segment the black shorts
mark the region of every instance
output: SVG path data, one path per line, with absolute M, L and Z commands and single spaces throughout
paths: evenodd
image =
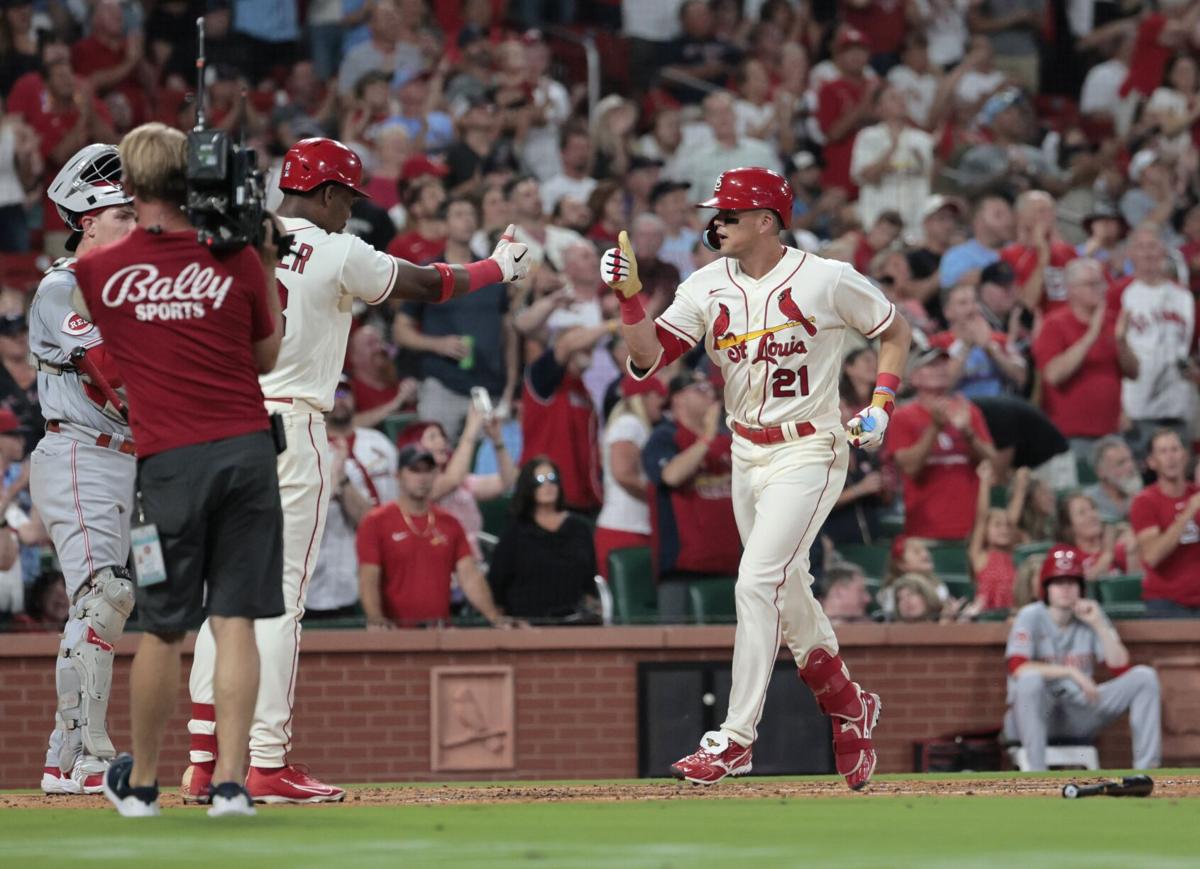
M 146 519 L 157 526 L 168 580 L 150 587 L 137 587 L 138 626 L 150 632 L 174 632 L 198 628 L 207 616 L 267 618 L 284 614 L 282 586 L 282 515 L 274 445 L 269 433 L 264 431 L 165 451 L 138 462 L 138 484 Z

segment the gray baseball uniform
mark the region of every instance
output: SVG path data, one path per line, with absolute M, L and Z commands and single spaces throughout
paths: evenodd
M 1006 734 L 1019 740 L 1025 748 L 1031 769 L 1044 770 L 1047 738 L 1076 738 L 1089 739 L 1123 713 L 1129 712 L 1133 746 L 1133 766 L 1139 770 L 1158 767 L 1161 759 L 1160 696 L 1157 674 L 1151 667 L 1135 666 L 1098 686 L 1099 699 L 1091 703 L 1077 683 L 1069 678 L 1047 679 L 1039 673 L 1028 670 L 1008 679 L 1009 710 L 1005 723 Z M 1105 660 L 1100 634 L 1075 617 L 1059 628 L 1045 603 L 1035 602 L 1019 610 L 1007 640 L 1006 658 L 1076 667 L 1091 679 L 1097 662 Z
M 93 575 L 105 568 L 123 567 L 128 563 L 137 458 L 119 449 L 131 436 L 126 422 L 108 413 L 88 397 L 79 375 L 70 369 L 70 353 L 80 347 L 93 349 L 102 343 L 98 330 L 73 310 L 70 297 L 76 286 L 71 260 L 60 260 L 48 271 L 39 286 L 30 310 L 30 349 L 39 362 L 38 387 L 44 418 L 58 424 L 59 432 L 46 432 L 31 456 L 30 487 L 32 498 L 54 543 L 73 609 L 65 628 L 57 664 L 61 713 L 81 706 L 62 697 L 75 692 L 79 677 L 71 654 L 87 642 L 89 621 L 83 611 Z M 46 765 L 69 771 L 84 749 L 78 728 L 60 726 L 51 736 Z M 97 440 L 104 434 L 110 446 L 99 446 Z M 57 366 L 68 366 L 68 370 L 56 373 Z

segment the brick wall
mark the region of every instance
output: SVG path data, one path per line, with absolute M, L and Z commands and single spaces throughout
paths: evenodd
M 637 771 L 636 665 L 641 661 L 729 660 L 733 631 L 729 627 L 647 628 L 409 631 L 382 633 L 314 631 L 305 635 L 297 697 L 293 759 L 310 765 L 318 775 L 334 782 L 468 779 L 635 777 Z M 885 710 L 877 733 L 881 772 L 910 771 L 913 741 L 953 732 L 998 726 L 1004 711 L 1003 624 L 953 626 L 849 626 L 840 630 L 844 652 L 854 677 L 882 695 Z M 516 731 L 515 771 L 435 775 L 429 771 L 431 666 L 464 665 L 512 665 L 515 673 Z M 36 786 L 54 707 L 53 658 L 57 639 L 43 636 L 0 636 L 0 788 Z M 1129 622 L 1120 626 L 1136 662 L 1163 662 L 1172 687 L 1166 691 L 1167 759 L 1195 763 L 1200 757 L 1200 633 L 1195 622 Z M 137 637 L 125 637 L 119 645 L 109 730 L 119 748 L 129 746 L 128 672 Z M 186 763 L 188 699 L 182 683 L 163 753 L 163 782 L 174 785 Z M 1122 723 L 1106 732 L 1100 743 L 1102 762 L 1110 768 L 1130 763 L 1127 725 Z

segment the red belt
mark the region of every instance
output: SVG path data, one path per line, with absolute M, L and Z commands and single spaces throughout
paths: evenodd
M 752 428 L 735 421 L 732 427 L 735 432 L 755 444 L 762 445 L 781 443 L 789 440 L 782 426 L 775 426 L 764 428 Z M 796 438 L 805 437 L 815 433 L 815 428 L 810 422 L 798 422 L 793 424 L 796 432 Z
M 104 448 L 111 448 L 128 455 L 136 455 L 135 443 L 127 439 L 121 440 L 119 444 L 114 447 L 114 438 L 111 434 L 103 433 L 99 433 L 95 439 L 95 445 Z M 52 420 L 47 423 L 47 430 L 58 434 L 61 430 L 60 420 Z

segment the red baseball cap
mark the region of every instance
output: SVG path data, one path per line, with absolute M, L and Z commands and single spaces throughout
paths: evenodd
M 628 398 L 636 395 L 651 394 L 657 394 L 663 397 L 667 397 L 667 386 L 657 377 L 653 376 L 638 380 L 627 374 L 622 379 L 620 385 L 620 393 L 623 397 Z
M 24 430 L 20 420 L 11 409 L 0 407 L 0 434 L 10 434 L 23 432 Z
M 424 176 L 430 176 L 441 178 L 448 175 L 449 169 L 447 165 L 439 161 L 434 160 L 424 154 L 419 154 L 407 159 L 401 167 L 401 181 L 407 181 Z
M 870 44 L 865 34 L 856 28 L 846 25 L 840 29 L 834 41 L 833 50 L 836 53 L 851 47 L 861 47 L 869 50 Z

